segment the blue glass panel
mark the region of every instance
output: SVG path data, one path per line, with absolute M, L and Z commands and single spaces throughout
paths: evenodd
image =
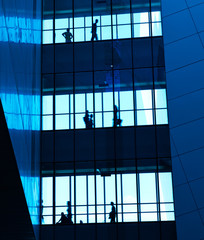
M 131 38 L 131 25 L 119 25 L 118 28 L 118 39 Z
M 156 186 L 155 177 L 155 173 L 141 173 L 139 174 L 140 186 L 140 202 L 143 203 L 152 203 L 156 202 Z
M 70 201 L 70 196 L 69 192 L 70 190 L 70 186 L 69 177 L 67 176 L 65 177 L 56 177 L 56 183 L 55 181 L 56 186 L 55 199 L 56 203 L 55 201 L 56 206 L 64 205 L 65 206 L 67 205 L 67 201 Z M 59 213 L 64 212 L 65 214 L 65 209 L 60 209 L 60 212 L 57 213 Z
M 95 111 L 102 111 L 102 93 L 97 93 L 99 92 L 95 93 Z
M 130 14 L 118 14 L 117 17 L 117 23 L 120 24 L 130 24 Z
M 133 108 L 133 91 L 121 91 L 120 94 L 120 110 L 132 110 Z
M 142 12 L 140 13 L 134 13 L 133 16 L 133 22 L 136 23 L 145 23 L 149 22 L 149 13 L 147 12 Z
M 161 172 L 163 173 L 159 173 L 159 190 L 160 198 L 160 202 L 173 202 L 173 197 L 172 180 L 172 174 L 169 172 Z M 168 209 L 169 208 L 165 209 L 167 211 Z M 164 209 L 163 210 L 164 212 Z
M 69 115 L 56 115 L 55 118 L 55 129 L 58 130 L 69 129 Z
M 113 111 L 113 92 L 104 92 L 103 95 L 103 110 L 106 111 Z
M 166 93 L 166 89 L 156 89 L 155 92 L 155 108 L 167 108 L 167 104 Z
M 111 26 L 109 27 L 102 27 L 102 40 L 107 40 L 112 38 L 111 30 Z
M 113 112 L 108 112 L 106 113 L 105 111 L 104 116 L 104 127 L 112 127 L 113 125 Z
M 144 23 L 146 24 L 135 24 L 134 27 L 134 36 L 135 38 L 142 37 L 149 37 L 150 35 L 149 27 L 149 23 Z
M 51 177 L 43 177 L 42 180 L 42 198 L 43 206 L 52 206 L 53 204 L 53 178 Z
M 78 29 L 74 29 L 74 40 L 75 42 L 79 42 L 84 41 L 84 28 L 80 28 Z
M 86 34 L 85 32 L 86 36 L 86 41 L 90 41 L 92 37 L 91 28 L 85 28 Z
M 138 126 L 142 125 L 140 126 L 145 125 L 153 125 L 153 114 L 152 116 L 153 111 L 151 110 L 139 110 L 141 111 L 137 111 L 137 124 Z
M 137 203 L 136 190 L 136 174 L 124 174 L 122 175 L 123 193 L 123 203 Z M 137 207 L 136 210 L 137 212 Z
M 68 113 L 69 113 L 69 95 L 67 94 L 65 95 L 56 95 L 55 98 L 55 114 Z
M 87 105 L 87 110 L 90 110 L 88 111 L 93 112 L 93 93 L 88 93 L 87 95 L 86 93 Z
M 43 31 L 43 37 L 41 38 L 43 38 L 42 42 L 44 43 L 42 44 L 52 44 L 53 42 L 53 31 L 51 30 L 52 31 L 47 30 L 45 31 Z
M 107 25 L 111 25 L 111 15 L 103 15 L 105 16 L 101 16 L 101 19 L 102 23 L 101 24 L 102 26 Z
M 44 115 L 46 116 L 42 116 L 42 130 L 53 130 L 53 116 L 51 115 L 52 116 L 48 115 L 49 116 Z
M 152 36 L 162 36 L 162 29 L 161 22 L 157 22 L 159 23 L 152 23 Z
M 102 126 L 102 113 L 95 113 L 95 127 L 97 128 L 101 128 Z
M 53 20 L 49 19 L 47 20 L 43 20 L 43 30 L 52 30 L 53 28 Z
M 120 118 L 122 121 L 121 125 L 124 126 L 134 126 L 134 111 L 123 111 L 125 112 L 120 112 Z
M 109 203 L 114 202 L 114 205 L 116 200 L 115 199 L 115 176 L 113 173 L 110 177 L 106 177 L 105 180 L 105 186 L 106 200 L 105 204 L 111 204 Z
M 84 27 L 84 17 L 77 17 L 75 18 L 74 19 L 74 26 L 75 28 L 80 27 Z
M 68 28 L 68 18 L 62 18 L 58 19 L 55 19 L 55 29 L 59 29 L 64 28 L 64 29 Z
M 87 203 L 87 196 L 86 185 L 87 187 L 86 182 L 86 176 L 76 176 L 76 190 L 77 188 L 76 195 L 76 205 L 86 205 Z
M 167 109 L 156 109 L 156 123 L 157 125 L 162 124 L 168 124 L 168 118 Z
M 75 117 L 75 121 L 76 119 L 75 124 L 75 128 L 78 129 L 85 128 L 85 123 L 83 119 L 83 117 L 86 115 L 84 114 L 76 114 Z
M 161 21 L 161 12 L 159 11 L 155 11 L 151 12 L 152 23 L 153 22 Z
M 75 111 L 76 113 L 85 112 L 85 94 L 75 94 Z
M 53 114 L 53 96 L 43 96 L 42 101 L 43 101 L 42 106 L 42 114 Z
M 137 90 L 136 93 L 136 108 L 139 109 L 151 109 L 152 107 L 152 90 Z

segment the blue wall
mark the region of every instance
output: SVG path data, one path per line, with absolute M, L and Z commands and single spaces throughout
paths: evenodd
M 197 240 L 204 239 L 204 182 L 204 125 L 204 48 L 204 0 L 184 0 L 180 1 L 174 0 L 162 0 L 162 12 L 163 28 L 166 68 L 169 120 L 172 158 L 176 219 L 178 240 Z
M 40 181 L 39 177 L 40 131 L 40 78 L 41 64 L 40 60 L 41 42 L 41 0 L 0 0 L 0 53 L 0 95 L 4 110 L 19 170 L 29 210 L 33 224 L 37 226 L 39 222 L 39 199 Z M 6 159 L 1 159 L 1 161 L 6 161 Z

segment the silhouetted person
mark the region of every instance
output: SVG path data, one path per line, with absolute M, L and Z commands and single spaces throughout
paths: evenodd
M 80 220 L 80 224 L 83 224 L 83 222 L 84 221 Z
M 89 111 L 87 109 L 84 117 L 83 118 L 87 129 L 88 127 L 89 129 L 93 127 L 93 115 L 91 115 L 93 114 L 89 115 Z
M 66 43 L 72 42 L 71 41 L 71 40 L 73 37 L 72 33 L 71 33 L 69 28 L 67 28 L 67 31 L 63 33 L 62 34 L 65 39 L 66 39 Z
M 112 202 L 110 203 L 112 207 L 110 214 L 109 212 L 109 219 L 111 219 L 111 223 L 115 223 L 115 210 L 114 203 Z
M 68 224 L 68 219 L 62 211 L 61 213 L 61 217 L 59 221 L 58 220 L 57 224 L 65 225 Z
M 118 118 L 118 110 L 116 105 L 114 105 L 114 120 L 113 118 L 114 123 L 114 127 L 117 127 L 119 125 L 120 127 L 122 120 Z
M 98 18 L 97 20 L 96 18 L 95 23 L 92 24 L 92 36 L 91 41 L 94 41 L 95 38 L 97 42 L 98 38 L 97 33 L 97 28 Z
M 41 200 L 41 209 L 40 207 L 41 213 L 41 222 L 44 223 L 43 209 L 43 200 Z
M 71 207 L 71 203 L 69 200 L 67 203 L 68 209 L 67 207 L 67 212 L 68 224 L 73 224 L 72 220 Z

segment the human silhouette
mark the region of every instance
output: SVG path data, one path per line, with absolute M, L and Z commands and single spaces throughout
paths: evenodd
M 67 203 L 68 209 L 67 207 L 67 212 L 68 224 L 73 224 L 72 220 L 71 207 L 71 203 L 69 200 Z
M 83 118 L 84 121 L 87 129 L 88 127 L 89 129 L 93 127 L 93 115 L 91 115 L 93 114 L 89 115 L 89 111 L 87 109 L 85 115 Z
M 119 118 L 118 117 L 118 110 L 116 105 L 114 105 L 114 120 L 113 118 L 114 123 L 114 127 L 117 127 L 118 125 L 121 126 L 121 124 L 122 120 Z
M 98 38 L 97 33 L 97 28 L 98 18 L 97 20 L 96 18 L 95 23 L 92 24 L 92 36 L 91 41 L 94 41 L 95 38 L 97 42 Z
M 72 32 L 71 34 L 69 27 L 68 29 L 67 27 L 67 31 L 63 33 L 62 34 L 65 39 L 66 39 L 66 43 L 70 43 L 72 38 L 73 38 Z
M 61 212 L 61 216 L 60 220 L 55 224 L 59 224 L 64 225 L 68 224 L 68 218 L 65 216 L 64 212 Z
M 110 214 L 109 212 L 109 219 L 111 219 L 110 223 L 111 221 L 111 223 L 115 223 L 115 207 L 113 202 L 110 203 L 112 207 Z

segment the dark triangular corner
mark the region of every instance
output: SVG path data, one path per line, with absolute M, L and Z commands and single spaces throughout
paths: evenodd
M 0 224 L 0 239 L 3 240 L 25 240 L 34 240 L 35 238 L 31 221 L 25 197 L 19 173 L 11 141 L 1 101 L 0 102 L 0 151 L 1 155 L 0 157 L 1 161 L 0 186 L 0 213 L 1 217 Z

